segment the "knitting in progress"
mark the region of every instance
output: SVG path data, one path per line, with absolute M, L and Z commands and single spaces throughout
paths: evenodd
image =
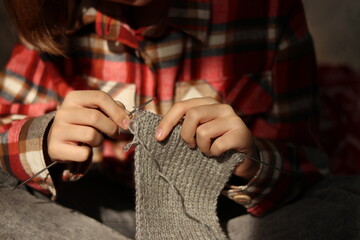
M 131 122 L 130 129 L 134 135 L 133 144 L 137 144 L 135 152 L 136 211 L 136 239 L 212 239 L 228 239 L 220 226 L 216 212 L 218 196 L 228 180 L 235 165 L 243 161 L 243 154 L 233 151 L 229 151 L 219 157 L 207 157 L 198 148 L 190 149 L 180 137 L 180 123 L 176 126 L 170 135 L 165 141 L 159 142 L 154 138 L 154 132 L 162 117 L 152 113 L 139 110 L 134 116 Z

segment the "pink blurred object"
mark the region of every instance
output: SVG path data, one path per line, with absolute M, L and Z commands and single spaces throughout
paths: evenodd
M 330 167 L 334 175 L 355 174 L 360 174 L 360 74 L 348 67 L 344 66 L 320 66 L 318 69 L 318 76 L 320 88 L 320 136 L 322 144 L 330 159 Z

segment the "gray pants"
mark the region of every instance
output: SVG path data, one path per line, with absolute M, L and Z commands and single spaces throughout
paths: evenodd
M 229 221 L 228 226 L 229 235 L 231 239 L 246 240 L 326 240 L 334 239 L 335 240 L 360 240 L 360 176 L 340 176 L 327 179 L 321 182 L 308 191 L 302 199 L 266 215 L 265 217 L 258 218 L 248 215 L 240 216 Z
M 64 184 L 63 188 L 67 195 L 60 196 L 60 203 L 52 202 L 40 194 L 24 188 L 11 192 L 12 187 L 18 184 L 16 180 L 0 170 L 0 239 L 134 239 L 134 228 L 135 224 L 133 198 L 133 192 L 129 189 L 120 185 L 111 183 L 95 174 L 90 173 L 77 183 Z M 263 240 L 281 240 L 343 239 L 360 239 L 360 176 L 342 176 L 328 179 L 320 183 L 312 189 L 300 200 L 271 213 L 261 218 L 254 217 L 248 214 L 232 218 L 227 224 L 227 229 L 230 239 Z
M 95 169 L 90 170 L 87 175 L 77 182 L 67 183 L 62 183 L 59 187 L 60 189 L 57 202 L 52 201 L 42 194 L 27 187 L 23 187 L 14 191 L 11 191 L 18 182 L 14 177 L 10 176 L 0 169 L 0 239 L 62 239 L 67 240 L 71 239 L 102 240 L 115 239 L 119 240 L 126 239 L 133 239 L 135 231 L 134 192 L 130 189 L 120 184 L 111 181 L 107 179 Z

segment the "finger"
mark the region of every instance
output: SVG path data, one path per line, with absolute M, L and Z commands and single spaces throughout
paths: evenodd
M 81 146 L 68 143 L 60 143 L 56 144 L 56 150 L 54 151 L 49 147 L 48 151 L 53 155 L 52 159 L 55 161 L 67 161 L 84 162 L 89 159 L 90 155 L 91 157 L 92 150 L 89 146 L 83 145 L 81 145 Z
M 93 128 L 88 126 L 74 125 L 71 125 L 67 126 L 66 131 L 62 131 L 58 136 L 57 138 L 59 141 L 66 142 L 72 142 L 77 144 L 80 143 L 84 143 L 92 147 L 97 147 L 101 145 L 103 141 L 103 137 L 97 130 Z
M 210 154 L 213 156 L 219 156 L 225 152 L 231 149 L 237 150 L 237 151 L 245 153 L 248 153 L 249 149 L 249 143 L 253 143 L 251 132 L 246 128 L 235 128 L 237 129 L 233 129 L 226 131 L 222 134 L 219 137 L 215 138 L 210 147 Z
M 120 101 L 116 100 L 115 99 L 116 104 L 117 104 L 123 108 L 124 109 L 126 109 L 125 105 Z
M 209 156 L 218 156 L 228 150 L 237 148 L 241 147 L 242 139 L 242 134 L 243 128 L 242 122 L 237 116 L 231 116 L 233 117 L 219 118 L 215 119 L 199 126 L 196 132 L 196 142 L 200 150 L 205 154 Z M 229 142 L 228 139 L 232 139 Z M 247 131 L 247 128 L 244 129 Z
M 210 98 L 193 98 L 195 99 L 191 99 L 175 103 L 165 115 L 161 121 L 158 126 L 155 134 L 155 138 L 159 141 L 161 141 L 165 139 L 171 131 L 187 112 L 190 109 L 198 106 L 217 103 L 216 99 Z
M 228 129 L 226 128 L 222 128 L 223 124 L 224 124 L 223 119 L 219 118 L 221 119 L 216 119 L 214 120 L 201 125 L 197 128 L 195 137 L 196 139 L 196 143 L 198 147 L 205 155 L 210 156 L 212 155 L 210 149 L 213 139 L 214 139 L 222 135 L 228 131 Z
M 214 104 L 210 105 L 205 105 L 197 107 L 192 108 L 187 112 L 182 125 L 181 131 L 181 135 L 184 141 L 191 147 L 196 147 L 196 142 L 195 137 L 198 126 L 204 123 L 208 122 L 217 118 L 233 114 L 234 115 L 232 108 L 228 105 L 222 104 Z
M 62 109 L 57 111 L 55 118 L 55 124 L 60 120 L 61 122 L 65 122 L 68 124 L 82 125 L 94 127 L 94 128 L 110 137 L 116 137 L 118 134 L 118 126 L 110 119 L 106 116 L 100 111 L 95 109 L 83 108 L 68 108 Z
M 111 96 L 104 92 L 92 90 L 86 91 L 74 91 L 69 93 L 63 102 L 62 107 L 75 107 L 88 108 L 99 109 L 102 111 L 116 123 L 116 124 L 124 129 L 127 129 L 130 119 L 128 115 L 125 110 L 124 106 L 117 103 L 111 98 Z

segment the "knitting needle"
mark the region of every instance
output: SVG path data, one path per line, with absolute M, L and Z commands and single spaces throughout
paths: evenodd
M 133 110 L 127 115 L 132 116 L 132 114 L 133 114 L 140 109 L 147 105 L 154 100 L 155 100 L 155 97 L 145 102 L 137 107 L 134 107 L 134 110 Z
M 13 191 L 19 188 L 31 180 L 39 175 L 46 170 L 60 162 L 56 161 L 54 161 L 54 162 L 42 169 L 26 180 L 22 182 L 14 188 L 11 190 Z M 133 108 L 135 109 L 131 111 L 128 115 L 131 116 L 137 111 L 145 106 L 154 100 L 156 98 L 153 98 L 136 107 Z
M 252 160 L 261 164 L 263 164 L 273 169 L 285 174 L 290 176 L 295 177 L 295 175 L 294 174 L 283 170 L 270 164 L 255 158 L 248 155 L 244 153 L 243 153 L 245 157 L 246 157 Z
M 54 162 L 47 166 L 41 170 L 39 171 L 31 177 L 26 180 L 22 182 L 18 185 L 11 190 L 13 191 L 19 188 L 31 180 L 39 175 L 46 170 L 55 165 L 59 162 L 55 161 Z

